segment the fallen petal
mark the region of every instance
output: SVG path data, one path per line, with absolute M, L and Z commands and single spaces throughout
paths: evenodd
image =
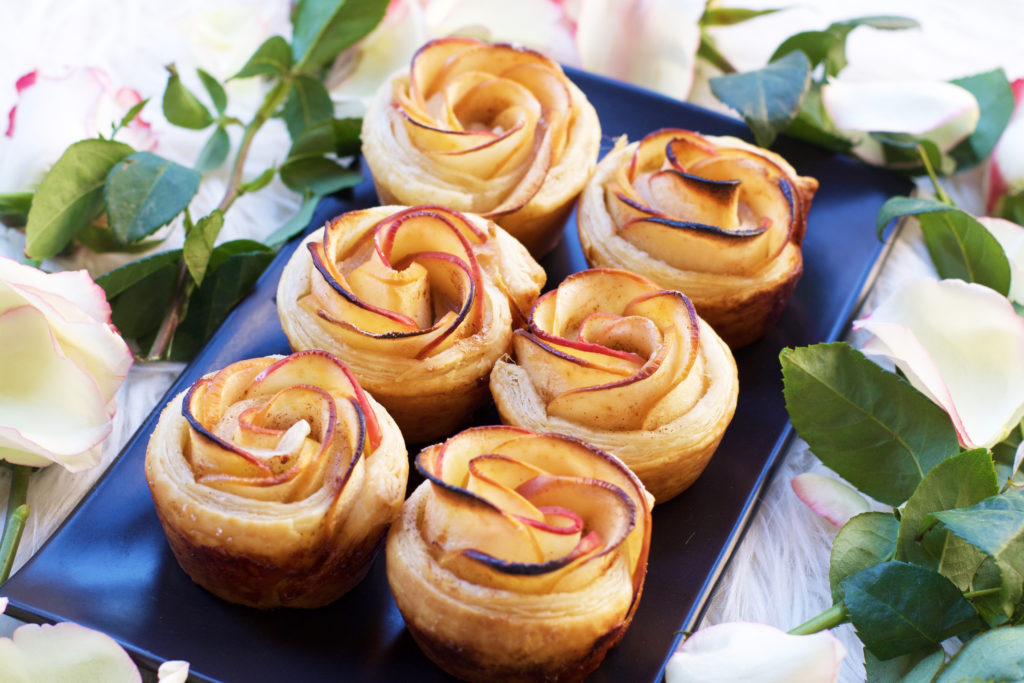
M 186 683 L 189 671 L 189 663 L 182 660 L 173 660 L 162 663 L 158 669 L 158 681 L 161 683 Z
M 989 231 L 1001 245 L 1010 263 L 1011 275 L 1011 282 L 1008 298 L 1024 305 L 1024 226 L 1004 219 L 991 217 L 981 217 L 977 218 Z M 1024 150 L 1024 137 L 1022 137 L 1020 150 Z
M 0 638 L 0 680 L 28 681 L 93 681 L 107 683 L 134 683 L 142 680 L 138 670 L 124 649 L 108 635 L 68 622 L 52 625 L 27 624 L 16 629 L 10 638 Z
M 793 636 L 767 624 L 732 622 L 704 628 L 688 638 L 671 658 L 666 667 L 666 683 L 730 683 L 744 681 L 757 681 L 761 683 L 832 683 L 837 679 L 841 662 L 847 651 L 829 631 L 809 635 Z
M 791 479 L 791 486 L 797 497 L 816 513 L 838 527 L 842 527 L 851 517 L 869 510 L 869 503 L 857 490 L 845 483 L 833 478 L 813 473 L 803 473 Z

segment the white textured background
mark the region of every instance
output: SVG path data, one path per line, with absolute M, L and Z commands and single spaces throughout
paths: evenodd
M 72 64 L 103 67 L 116 84 L 129 86 L 154 99 L 143 114 L 161 137 L 157 153 L 191 165 L 208 133 L 175 129 L 162 120 L 157 106 L 166 76 L 162 65 L 175 60 L 187 84 L 199 91 L 192 67 L 200 65 L 222 79 L 230 75 L 267 35 L 288 32 L 286 2 L 247 2 L 216 0 L 0 0 L 0 113 L 6 114 L 15 99 L 14 80 L 35 68 L 58 69 Z M 740 0 L 723 4 L 750 7 L 789 6 L 789 10 L 716 32 L 721 50 L 741 69 L 759 67 L 784 38 L 798 31 L 823 28 L 831 21 L 873 14 L 902 14 L 917 18 L 922 30 L 891 32 L 858 29 L 849 37 L 847 77 L 868 80 L 918 77 L 948 79 L 1002 66 L 1011 78 L 1024 76 L 1024 53 L 1019 44 L 1024 28 L 1024 2 L 1017 0 L 822 0 L 799 3 Z M 748 620 L 790 628 L 829 606 L 828 555 L 835 529 L 811 513 L 793 495 L 788 482 L 801 471 L 827 472 L 799 441 L 790 450 L 764 494 L 761 505 L 709 608 L 707 622 Z M 18 559 L 18 566 L 44 541 L 99 476 L 181 370 L 179 363 L 136 365 L 118 397 L 119 410 L 101 468 L 73 476 L 54 466 L 33 475 L 29 495 L 32 513 Z M 230 211 L 221 239 L 265 236 L 290 217 L 297 208 L 297 198 L 276 181 L 267 190 L 240 199 Z M 895 246 L 865 309 L 905 280 L 931 270 L 916 228 L 908 225 Z M 286 153 L 289 141 L 281 123 L 273 120 L 257 137 L 246 177 L 253 176 Z M 839 680 L 856 681 L 865 679 L 860 645 L 849 626 L 837 630 L 849 652 Z M 204 182 L 192 213 L 199 216 L 218 202 L 226 182 L 226 167 Z M 981 174 L 973 173 L 955 182 L 963 207 L 977 211 Z M 228 89 L 237 112 L 242 115 L 260 96 L 251 82 L 238 82 Z M 18 257 L 24 244 L 22 235 L 0 227 L 0 254 Z M 117 264 L 109 260 L 80 260 L 58 264 L 104 270 Z M 690 99 L 706 105 L 716 105 L 700 80 Z M 6 472 L 0 475 L 0 507 L 6 502 Z M 197 30 L 213 22 L 219 30 Z

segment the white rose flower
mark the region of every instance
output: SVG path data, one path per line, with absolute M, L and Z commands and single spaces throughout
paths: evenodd
M 116 411 L 115 394 L 124 380 L 133 361 L 129 349 L 110 322 L 111 311 L 102 289 L 83 271 L 68 271 L 49 274 L 0 256 L 0 437 L 0 459 L 19 465 L 44 466 L 55 462 L 73 472 L 90 468 L 100 461 L 102 441 L 111 433 L 111 421 Z

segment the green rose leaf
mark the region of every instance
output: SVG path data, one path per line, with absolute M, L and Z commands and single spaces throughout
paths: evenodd
M 336 119 L 330 118 L 319 122 L 304 129 L 294 141 L 288 155 L 289 159 L 335 154 L 342 157 L 357 155 L 360 150 L 360 139 L 361 119 L 357 118 Z
M 810 83 L 810 63 L 802 51 L 794 51 L 758 70 L 743 73 L 723 75 L 709 79 L 713 94 L 724 103 L 740 112 L 744 120 L 753 132 L 758 144 L 766 148 L 773 142 L 776 136 L 796 118 Z
M 912 18 L 896 15 L 872 15 L 838 22 L 832 26 L 848 26 L 852 28 L 858 26 L 867 26 L 881 30 L 903 30 L 915 28 L 920 28 L 919 22 Z
M 27 216 L 25 254 L 38 261 L 56 255 L 82 230 L 89 225 L 102 212 L 104 187 L 109 173 L 115 165 L 134 151 L 131 147 L 122 143 L 100 139 L 90 139 L 77 142 L 68 147 L 44 178 L 34 196 Z
M 1009 82 L 1003 69 L 986 72 L 950 81 L 968 90 L 976 99 L 980 108 L 980 117 L 974 132 L 950 151 L 959 171 L 978 165 L 990 155 L 1011 117 L 1014 107 L 1014 96 Z
M 181 250 L 176 249 L 155 254 L 133 261 L 110 271 L 96 278 L 95 282 L 105 290 L 108 301 L 112 299 L 140 281 L 169 265 L 176 265 L 181 255 Z
M 1002 246 L 982 224 L 965 212 L 958 209 L 950 208 L 940 212 L 923 213 L 919 217 L 926 245 L 940 277 L 946 279 L 959 279 L 984 285 L 1004 295 L 1008 294 L 1010 283 L 1010 265 Z
M 1024 191 L 1020 191 L 1015 194 L 1003 196 L 999 199 L 993 215 L 1007 219 L 1024 226 Z
M 871 651 L 865 648 L 864 655 L 867 680 L 877 683 L 930 683 L 934 675 L 941 667 L 944 662 L 945 654 L 941 648 L 932 652 L 920 651 L 885 660 L 881 660 L 874 656 Z
M 239 189 L 239 195 L 254 192 L 266 187 L 272 181 L 278 169 L 272 167 L 265 170 L 258 176 L 246 182 L 240 184 Z
M 926 397 L 896 375 L 885 371 L 844 342 L 782 350 L 781 355 L 786 406 L 795 429 L 824 464 L 869 496 L 895 506 L 908 499 L 929 470 L 960 450 L 957 436 L 946 413 Z
M 284 118 L 290 135 L 293 140 L 299 137 L 301 133 L 311 126 L 329 119 L 333 116 L 333 104 L 327 91 L 320 79 L 308 76 L 300 76 L 295 78 L 284 106 Z
M 944 211 L 950 209 L 949 205 L 934 199 L 927 198 L 895 196 L 888 199 L 881 208 L 876 219 L 876 224 L 879 239 L 881 239 L 885 227 L 893 220 L 903 216 L 938 211 Z
M 1024 489 L 1011 489 L 1004 493 L 989 497 L 972 506 L 935 512 L 932 516 L 943 523 L 946 529 L 992 558 L 1002 578 L 1002 605 L 1005 616 L 1010 616 L 1024 593 Z
M 975 636 L 942 668 L 934 679 L 934 683 L 956 683 L 1011 682 L 1024 680 L 1024 625 L 1015 627 L 995 629 Z
M 15 192 L 11 193 L 0 193 L 0 221 L 13 227 L 23 226 L 28 214 L 31 206 L 34 193 L 30 192 Z
M 781 43 L 769 59 L 770 62 L 795 52 L 801 52 L 806 55 L 812 68 L 821 63 L 826 63 L 826 74 L 835 75 L 846 64 L 845 53 L 845 41 L 846 35 L 853 27 L 846 28 L 836 31 L 830 29 L 800 32 L 789 37 Z
M 838 134 L 825 111 L 821 95 L 821 85 L 817 83 L 811 83 L 797 116 L 783 132 L 788 135 L 811 143 L 834 152 L 845 153 L 849 152 L 853 145 L 852 141 Z
M 282 77 L 290 71 L 292 64 L 291 48 L 287 41 L 282 36 L 273 36 L 264 42 L 249 59 L 240 71 L 230 79 L 245 78 L 257 76 Z
M 129 254 L 143 253 L 152 250 L 165 240 L 166 236 L 142 240 L 126 245 L 116 237 L 108 225 L 94 223 L 82 230 L 76 237 L 77 242 L 95 253 L 102 253 L 117 252 Z
M 201 68 L 197 68 L 197 73 L 203 85 L 210 97 L 218 114 L 223 114 L 227 106 L 227 95 L 221 83 L 213 76 Z
M 998 488 L 995 470 L 991 457 L 985 449 L 974 449 L 954 456 L 936 465 L 924 478 L 904 507 L 899 528 L 896 558 L 930 568 L 948 578 L 962 590 L 968 589 L 972 578 L 984 560 L 984 555 L 969 544 L 953 535 L 947 530 L 933 524 L 924 532 L 929 515 L 934 512 L 970 506 L 996 493 Z
M 230 150 L 230 137 L 223 125 L 218 125 L 200 152 L 194 166 L 195 170 L 200 174 L 217 169 L 225 162 Z
M 133 120 L 138 116 L 141 111 L 149 102 L 149 98 L 146 98 L 131 107 L 126 113 L 115 127 L 111 137 L 113 137 L 120 130 L 130 125 Z
M 268 246 L 276 248 L 304 230 L 309 224 L 318 203 L 321 197 L 307 190 L 303 203 L 298 212 L 288 221 L 267 237 L 265 241 Z
M 1006 481 L 1011 478 L 1021 484 L 1024 479 L 1024 472 L 1019 469 L 1014 473 L 1013 467 L 1017 450 L 1024 438 L 1021 424 L 1012 430 L 1006 439 L 991 448 L 999 481 Z
M 946 578 L 924 567 L 897 561 L 889 561 L 862 571 L 843 580 L 841 584 L 845 604 L 860 639 L 873 655 L 883 660 L 924 649 L 934 650 L 945 639 L 977 627 L 979 623 L 978 615 L 956 586 Z
M 357 171 L 345 168 L 332 160 L 322 157 L 303 157 L 286 161 L 280 170 L 281 180 L 292 190 L 302 193 L 308 191 L 321 196 L 328 195 L 343 189 L 355 186 L 362 181 L 362 175 Z
M 215 209 L 212 213 L 200 219 L 188 232 L 185 239 L 183 250 L 184 259 L 194 282 L 198 285 L 202 283 L 215 242 L 224 224 L 224 215 L 219 209 Z
M 149 152 L 136 152 L 118 163 L 108 175 L 104 192 L 110 226 L 115 236 L 125 242 L 133 242 L 143 238 L 169 222 L 186 208 L 199 187 L 200 177 L 198 172 Z
M 180 127 L 199 130 L 208 126 L 214 122 L 212 115 L 193 93 L 184 86 L 173 64 L 167 67 L 169 74 L 163 97 L 162 104 L 163 113 L 169 122 Z
M 843 598 L 839 584 L 845 578 L 890 559 L 895 551 L 899 522 L 892 514 L 880 512 L 867 512 L 852 517 L 839 531 L 834 539 L 830 557 L 829 581 L 834 602 L 838 603 Z
M 140 347 L 147 347 L 159 328 L 173 296 L 182 250 L 175 249 L 138 260 L 120 267 L 95 280 L 105 290 L 112 309 L 112 322 L 126 339 L 135 339 Z
M 701 26 L 732 26 L 749 20 L 758 17 L 778 12 L 781 9 L 773 9 L 759 10 L 736 8 L 716 8 L 707 8 L 700 20 Z
M 191 295 L 187 312 L 177 330 L 171 345 L 170 356 L 171 360 L 186 360 L 194 356 L 210 337 L 222 324 L 232 308 L 246 296 L 256 281 L 274 257 L 274 252 L 258 242 L 247 240 L 236 240 L 218 245 L 211 254 L 203 282 Z
M 317 69 L 334 60 L 337 55 L 373 30 L 384 16 L 389 0 L 301 0 L 293 15 L 293 32 L 292 55 L 298 69 L 306 71 Z

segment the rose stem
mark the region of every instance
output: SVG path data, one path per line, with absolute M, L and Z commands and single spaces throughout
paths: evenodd
M 844 603 L 840 602 L 800 625 L 787 632 L 793 635 L 806 635 L 814 633 L 840 625 L 848 621 L 849 617 L 849 612 Z
M 12 476 L 2 539 L 0 543 L 0 584 L 4 583 L 10 575 L 16 554 L 29 512 L 29 507 L 26 502 L 29 479 L 33 468 L 25 465 L 11 465 Z
M 955 204 L 940 184 L 934 169 L 922 145 L 918 144 L 916 148 L 935 191 L 936 197 L 941 202 L 951 206 L 955 206 Z
M 243 168 L 256 133 L 281 104 L 287 95 L 291 83 L 287 80 L 281 80 L 271 89 L 252 120 L 245 128 L 233 165 L 225 193 L 217 208 L 226 213 L 237 197 L 242 178 Z M 183 254 L 180 259 L 174 292 L 168 311 L 163 320 L 145 360 L 158 360 L 165 355 L 181 318 L 185 300 L 186 285 L 188 281 L 187 265 Z

